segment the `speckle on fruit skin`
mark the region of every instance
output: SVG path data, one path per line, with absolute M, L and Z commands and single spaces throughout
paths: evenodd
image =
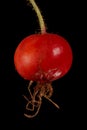
M 35 73 L 35 77 L 34 77 L 37 81 L 39 79 L 41 81 L 48 81 L 46 82 L 52 81 L 56 78 L 55 77 L 61 76 L 62 72 L 58 70 L 57 72 L 57 68 L 54 69 L 49 69 L 48 72 L 41 72 Z M 51 76 L 50 77 L 50 75 L 51 75 Z

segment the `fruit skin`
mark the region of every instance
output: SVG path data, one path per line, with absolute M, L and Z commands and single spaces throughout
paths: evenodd
M 34 34 L 27 37 L 22 40 L 18 46 L 15 52 L 14 57 L 14 61 L 15 67 L 17 71 L 24 79 L 29 80 L 44 82 L 49 82 L 60 78 L 66 74 L 69 70 L 72 64 L 72 61 L 73 57 L 71 48 L 68 42 L 62 37 L 56 34 L 46 33 L 44 34 Z

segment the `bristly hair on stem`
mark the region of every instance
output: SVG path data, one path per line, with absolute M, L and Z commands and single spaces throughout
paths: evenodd
M 40 10 L 35 1 L 36 0 L 26 0 L 30 3 L 31 3 L 32 6 L 36 13 L 38 18 L 41 31 L 41 35 L 42 34 L 46 33 L 46 29 L 44 20 Z

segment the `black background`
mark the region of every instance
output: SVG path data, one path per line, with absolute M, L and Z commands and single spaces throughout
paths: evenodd
M 53 86 L 54 92 L 52 98 L 61 108 L 60 110 L 57 110 L 50 102 L 43 98 L 43 102 L 39 113 L 36 117 L 31 119 L 27 119 L 23 114 L 25 109 L 24 110 L 25 101 L 22 96 L 25 92 L 27 88 L 28 82 L 20 77 L 16 71 L 15 72 L 14 62 L 13 57 L 14 59 L 14 53 L 17 46 L 22 39 L 27 36 L 36 33 L 40 32 L 38 20 L 36 15 L 31 6 L 28 6 L 26 0 L 15 0 L 13 1 L 9 0 L 7 1 L 3 1 L 2 5 L 1 6 L 1 41 L 2 41 L 0 46 L 1 50 L 1 64 L 0 62 L 1 68 L 1 79 L 3 91 L 1 94 L 1 100 L 2 98 L 1 106 L 3 110 L 2 119 L 5 122 L 9 122 L 7 126 L 7 127 L 12 129 L 15 128 L 19 129 L 23 128 L 24 130 L 29 129 L 33 129 L 31 130 L 38 129 L 42 130 L 51 128 L 53 129 L 57 129 L 61 130 L 63 127 L 70 130 L 71 128 L 75 128 L 81 125 L 80 120 L 82 114 L 80 110 L 81 108 L 82 101 L 80 99 L 81 90 L 80 86 L 81 82 L 81 55 L 80 51 L 82 42 L 81 41 L 84 23 L 83 25 L 84 18 L 83 15 L 81 8 L 83 8 L 83 4 L 79 2 L 80 3 L 76 3 L 76 1 L 63 1 L 53 0 L 55 1 L 49 0 L 36 0 L 36 1 L 42 12 L 47 28 L 47 32 L 51 33 L 55 33 L 60 35 L 67 39 L 69 42 L 73 52 L 73 63 L 71 68 L 69 72 L 62 78 L 53 82 Z M 79 120 L 79 122 L 76 121 Z M 10 125 L 13 124 L 12 126 Z

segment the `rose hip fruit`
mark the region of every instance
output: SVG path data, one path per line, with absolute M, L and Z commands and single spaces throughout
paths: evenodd
M 38 81 L 43 82 L 41 81 L 47 82 L 52 81 L 58 79 L 66 74 L 69 70 L 71 66 L 72 62 L 72 51 L 70 46 L 68 42 L 62 37 L 56 34 L 47 33 L 45 34 L 34 34 L 27 37 L 22 40 L 18 46 L 15 53 L 14 57 L 14 61 L 17 72 L 25 79 L 29 80 Z
M 56 34 L 48 33 L 47 34 L 46 29 L 44 21 L 40 11 L 37 5 L 34 0 L 26 0 L 29 1 L 31 3 L 38 17 L 39 22 L 41 30 L 41 33 L 37 34 L 33 34 L 29 36 L 28 36 L 21 41 L 16 49 L 14 56 L 14 61 L 15 67 L 20 76 L 27 80 L 29 80 L 28 90 L 29 94 L 27 98 L 25 95 L 23 95 L 27 102 L 26 107 L 26 112 L 28 112 L 28 114 L 26 113 L 24 113 L 25 116 L 29 118 L 31 118 L 35 117 L 38 113 L 42 103 L 42 97 L 44 97 L 52 103 L 59 109 L 60 107 L 53 101 L 52 101 L 50 97 L 51 97 L 53 93 L 53 89 L 51 84 L 52 82 L 53 81 L 58 79 L 64 76 L 69 70 L 72 64 L 73 57 L 71 48 L 67 40 L 65 39 L 61 36 Z M 36 86 L 32 86 L 32 84 L 35 80 L 37 82 Z

